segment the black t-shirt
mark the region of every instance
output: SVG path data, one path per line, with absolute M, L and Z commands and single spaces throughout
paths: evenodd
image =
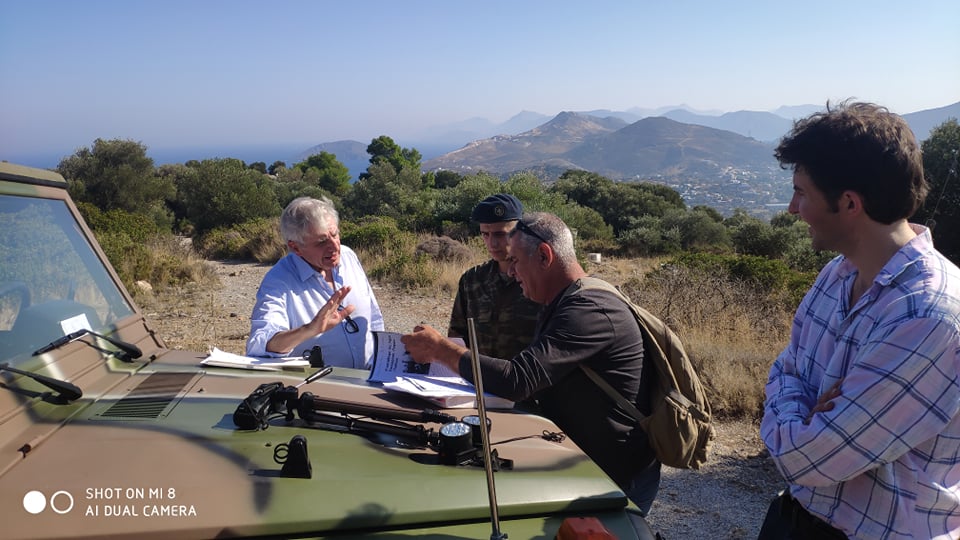
M 599 289 L 582 289 L 578 279 L 562 294 L 545 307 L 532 344 L 512 359 L 499 359 L 481 355 L 480 360 L 485 390 L 518 402 L 532 398 L 536 400 L 544 416 L 553 421 L 622 488 L 638 472 L 650 464 L 654 457 L 644 432 L 636 426 L 636 422 L 578 368 L 581 363 L 590 367 L 643 412 L 649 412 L 646 386 L 650 379 L 644 371 L 642 333 L 628 305 L 613 293 Z M 460 359 L 461 374 L 472 374 L 468 353 Z

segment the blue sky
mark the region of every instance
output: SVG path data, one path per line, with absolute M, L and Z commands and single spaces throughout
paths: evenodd
M 343 139 L 365 141 L 387 134 L 402 144 L 428 127 L 479 117 L 499 123 L 524 110 L 550 115 L 569 110 L 652 108 L 683 104 L 702 111 L 771 110 L 783 105 L 819 104 L 850 97 L 877 102 L 903 114 L 960 102 L 960 3 L 955 0 L 873 1 L 644 1 L 482 0 L 340 1 L 6 0 L 0 4 L 0 159 L 23 162 L 51 155 L 64 157 L 100 138 L 136 139 L 150 148 L 273 145 L 307 146 Z

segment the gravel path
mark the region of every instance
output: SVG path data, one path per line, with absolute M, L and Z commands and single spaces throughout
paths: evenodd
M 759 439 L 757 425 L 746 421 L 723 421 L 716 424 L 717 437 L 708 463 L 699 471 L 664 468 L 660 490 L 647 522 L 667 540 L 692 539 L 755 539 L 769 502 L 782 487 L 782 481 Z M 215 346 L 223 350 L 242 354 L 249 327 L 249 317 L 257 287 L 268 266 L 249 263 L 215 262 L 215 267 L 222 286 L 217 291 L 187 287 L 170 293 L 138 298 L 138 302 L 169 347 L 200 350 Z M 445 333 L 453 298 L 448 296 L 429 296 L 401 291 L 393 286 L 374 286 L 389 331 L 408 332 L 417 324 L 426 323 Z

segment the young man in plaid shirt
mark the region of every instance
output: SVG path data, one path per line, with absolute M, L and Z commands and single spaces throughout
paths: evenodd
M 793 538 L 946 539 L 960 536 L 960 270 L 933 247 L 929 229 L 908 222 L 927 195 L 920 149 L 905 120 L 876 105 L 853 102 L 797 122 L 775 151 L 779 162 L 793 167 L 794 194 L 788 209 L 808 224 L 814 249 L 835 251 L 841 254 L 825 266 L 795 313 L 790 342 L 775 362 L 769 374 L 761 436 L 789 486 L 770 506 L 759 539 Z

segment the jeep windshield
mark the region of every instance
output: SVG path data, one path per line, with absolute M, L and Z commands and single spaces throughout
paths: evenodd
M 0 195 L 0 360 L 14 365 L 31 356 L 35 350 L 69 333 L 85 328 L 104 333 L 119 319 L 133 314 L 133 310 L 91 247 L 65 201 L 14 195 Z

